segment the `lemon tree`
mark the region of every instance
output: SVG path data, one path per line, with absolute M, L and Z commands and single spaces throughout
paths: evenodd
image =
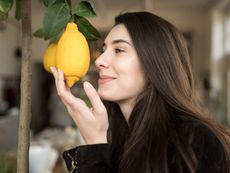
M 42 27 L 36 31 L 33 35 L 36 37 L 42 38 L 45 40 L 50 40 L 50 43 L 57 42 L 64 31 L 66 26 L 68 22 L 73 22 L 77 25 L 80 32 L 85 36 L 87 40 L 95 40 L 99 38 L 100 36 L 99 32 L 97 30 L 94 26 L 90 24 L 89 20 L 86 18 L 90 18 L 96 16 L 96 14 L 92 7 L 90 1 L 80 1 L 80 2 L 76 4 L 72 4 L 70 0 L 43 0 L 45 6 L 47 7 L 44 15 L 43 20 Z
M 14 4 L 13 0 L 0 0 L 0 20 L 6 20 L 8 17 L 8 15 L 13 6 L 13 2 Z M 21 18 L 21 5 L 22 1 L 20 0 L 15 0 L 15 18 L 18 20 L 22 19 Z
M 29 173 L 28 167 L 30 138 L 30 124 L 32 115 L 31 112 L 31 64 L 32 45 L 31 30 L 31 0 L 0 0 L 0 20 L 7 20 L 9 13 L 14 5 L 15 9 L 15 18 L 22 21 L 22 47 L 21 80 L 21 93 L 19 124 L 18 136 L 17 169 L 17 173 Z M 71 0 L 39 0 L 42 1 L 46 8 L 43 20 L 42 27 L 32 34 L 36 37 L 42 38 L 45 40 L 49 40 L 51 44 L 56 44 L 62 35 L 68 22 L 73 22 L 78 25 L 79 30 L 84 36 L 88 40 L 95 40 L 101 36 L 96 29 L 91 25 L 87 18 L 92 17 L 96 15 L 91 5 L 91 1 L 82 1 L 77 4 L 72 4 Z
M 72 87 L 74 84 L 76 82 L 86 74 L 89 68 L 90 58 L 89 52 L 89 48 L 87 40 L 97 40 L 100 36 L 99 32 L 91 25 L 87 18 L 94 17 L 96 14 L 93 9 L 89 1 L 82 1 L 77 4 L 73 5 L 71 1 L 65 0 L 44 0 L 43 3 L 47 8 L 45 12 L 43 20 L 42 27 L 35 32 L 34 36 L 50 41 L 49 45 L 45 51 L 43 59 L 43 65 L 46 71 L 50 72 L 50 67 L 54 66 L 60 69 L 64 72 L 64 76 L 67 87 Z

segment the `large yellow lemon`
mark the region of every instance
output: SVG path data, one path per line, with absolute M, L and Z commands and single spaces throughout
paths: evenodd
M 43 65 L 46 71 L 49 71 L 47 72 L 51 73 L 50 67 L 53 66 L 55 66 L 55 61 L 57 46 L 57 44 L 50 44 L 45 51 L 43 59 Z
M 58 43 L 56 55 L 56 67 L 62 70 L 64 73 L 65 82 L 69 88 L 73 86 L 75 82 L 76 82 L 86 74 L 89 68 L 90 62 L 90 56 L 89 47 L 86 39 L 82 33 L 78 31 L 77 25 L 75 23 L 71 22 L 69 23 L 68 23 L 65 31 L 62 35 Z

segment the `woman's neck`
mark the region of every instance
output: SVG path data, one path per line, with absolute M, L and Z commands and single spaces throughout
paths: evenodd
M 136 102 L 134 101 L 137 99 L 134 99 L 130 100 L 126 101 L 128 100 L 124 101 L 122 101 L 118 102 L 119 108 L 120 106 L 121 111 L 124 116 L 125 120 L 126 118 L 127 124 L 129 119 L 129 118 Z

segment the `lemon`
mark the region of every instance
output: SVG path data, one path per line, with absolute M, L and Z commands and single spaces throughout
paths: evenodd
M 66 84 L 69 88 L 73 86 L 76 82 L 84 76 L 85 76 L 89 68 L 90 62 L 90 53 L 88 44 L 86 39 L 84 35 L 80 32 L 79 31 L 76 24 L 72 22 L 68 23 L 65 31 L 58 42 L 57 49 L 56 53 L 55 66 L 63 71 Z
M 43 59 L 43 65 L 46 71 L 49 71 L 47 72 L 51 73 L 50 67 L 52 66 L 56 66 L 55 65 L 56 54 L 57 44 L 50 44 L 45 51 Z

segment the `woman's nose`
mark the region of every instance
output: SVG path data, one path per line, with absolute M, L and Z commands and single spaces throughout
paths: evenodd
M 109 62 L 107 60 L 105 53 L 102 54 L 95 60 L 95 64 L 98 70 L 99 69 L 100 70 L 101 69 L 110 67 L 109 66 Z

